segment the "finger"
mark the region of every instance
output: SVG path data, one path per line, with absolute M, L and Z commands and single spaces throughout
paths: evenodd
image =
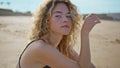
M 101 22 L 98 16 L 96 15 L 98 14 L 91 14 L 87 16 L 86 15 L 86 19 L 97 24 L 97 23 L 101 23 Z
M 91 16 L 95 23 L 101 23 L 101 22 L 98 16 L 96 15 L 98 14 L 92 14 L 92 16 Z
M 89 18 L 93 16 L 91 15 L 95 15 L 94 14 L 90 14 L 88 15 L 84 18 Z
M 95 23 L 101 23 L 100 20 L 94 20 Z

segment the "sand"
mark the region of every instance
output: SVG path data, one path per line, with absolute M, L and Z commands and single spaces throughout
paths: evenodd
M 18 61 L 18 58 L 20 54 L 25 47 L 28 41 L 28 35 L 30 31 L 32 20 L 33 19 L 29 16 L 1 16 L 0 19 L 0 68 L 15 68 Z M 90 39 L 91 54 L 92 62 L 95 64 L 96 68 L 120 68 L 120 51 L 119 53 L 120 45 L 120 21 L 100 20 L 103 22 L 100 24 L 96 25 L 92 31 L 91 30 Z

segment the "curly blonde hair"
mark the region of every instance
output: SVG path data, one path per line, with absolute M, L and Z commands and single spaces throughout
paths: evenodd
M 73 54 L 72 56 L 73 50 L 73 45 L 74 47 L 77 40 L 76 38 L 77 36 L 77 30 L 81 29 L 80 28 L 80 23 L 82 18 L 81 16 L 77 11 L 77 9 L 75 5 L 70 2 L 72 1 L 68 0 L 46 0 L 44 1 L 46 2 L 41 5 L 40 6 L 36 12 L 35 11 L 34 18 L 34 26 L 32 30 L 32 33 L 30 37 L 31 40 L 40 39 L 45 35 L 48 34 L 48 26 L 49 26 L 47 21 L 48 19 L 51 15 L 52 10 L 53 10 L 58 3 L 64 3 L 68 8 L 72 17 L 72 22 L 73 22 L 71 31 L 70 31 L 69 35 L 64 35 L 61 41 L 58 46 L 58 48 L 61 53 L 69 58 L 73 59 Z

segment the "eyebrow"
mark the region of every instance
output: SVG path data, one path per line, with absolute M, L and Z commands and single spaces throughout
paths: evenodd
M 60 11 L 56 11 L 54 13 L 53 11 L 53 15 L 55 13 L 64 13 Z M 67 14 L 70 14 L 70 12 L 67 12 Z

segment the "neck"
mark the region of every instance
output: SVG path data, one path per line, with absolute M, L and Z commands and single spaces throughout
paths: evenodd
M 62 35 L 55 34 L 53 33 L 49 33 L 48 40 L 48 41 L 53 47 L 57 48 L 62 38 Z

